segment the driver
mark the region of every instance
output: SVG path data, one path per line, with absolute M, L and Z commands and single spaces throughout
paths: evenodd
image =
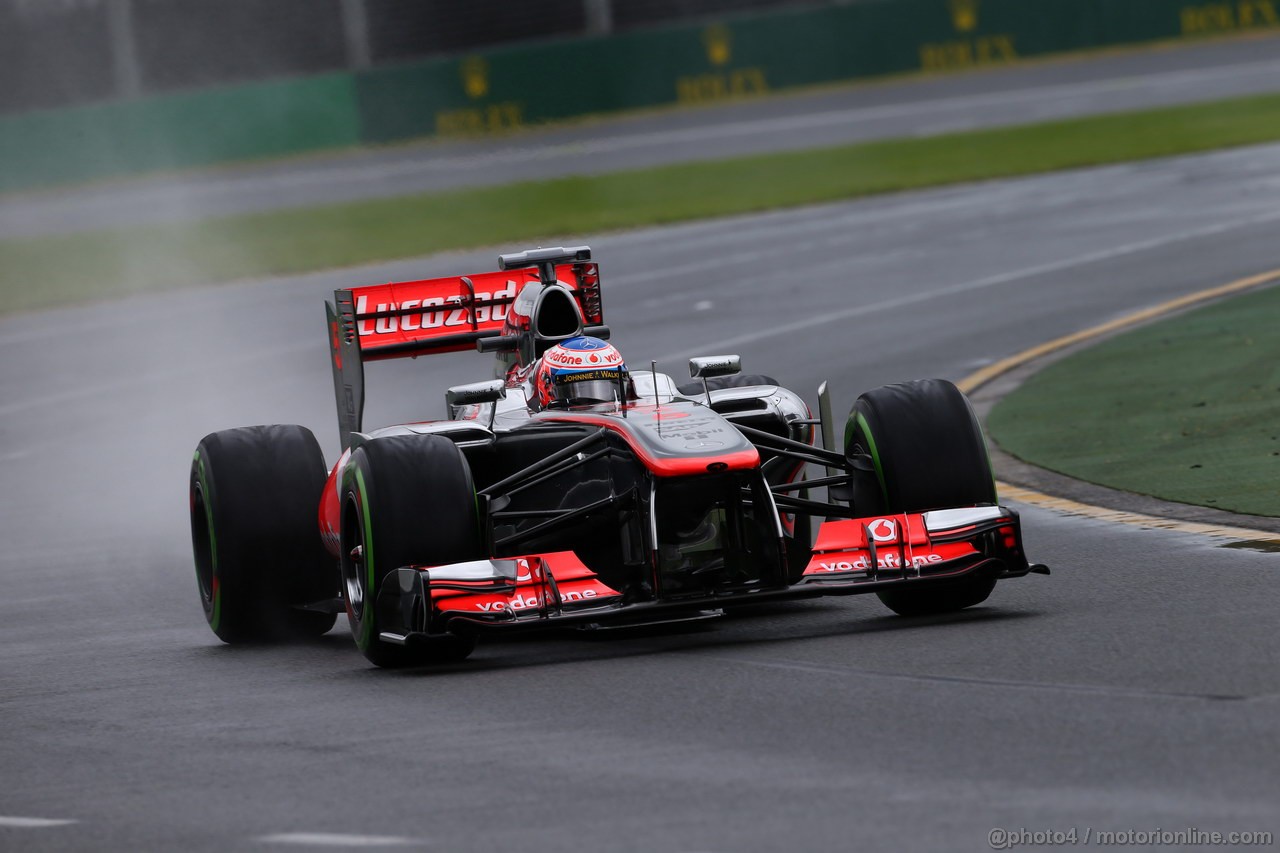
M 546 351 L 536 371 L 533 384 L 535 397 L 539 408 L 565 408 L 572 406 L 606 403 L 620 403 L 631 395 L 629 375 L 624 361 L 616 347 L 601 339 L 588 336 L 576 336 L 560 342 Z

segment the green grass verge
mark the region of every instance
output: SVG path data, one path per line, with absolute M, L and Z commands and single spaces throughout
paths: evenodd
M 1087 481 L 1180 502 L 1257 515 L 1280 516 L 1280 352 L 1277 348 L 1277 331 L 1280 327 L 1280 286 L 1275 286 L 1130 332 L 1049 366 L 996 406 L 988 420 L 989 433 L 1002 448 L 1027 461 Z
M 135 292 L 270 274 L 291 273 L 420 255 L 440 250 L 498 244 L 516 247 L 547 237 L 581 234 L 857 197 L 870 194 L 1163 156 L 1280 139 L 1280 96 L 1271 95 L 1207 104 L 916 139 L 894 140 L 825 149 L 647 169 L 590 178 L 571 178 L 207 220 L 196 223 L 132 228 L 84 234 L 0 242 L 0 289 L 7 311 Z

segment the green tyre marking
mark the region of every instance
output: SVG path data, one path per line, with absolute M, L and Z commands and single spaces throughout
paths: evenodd
M 364 558 L 366 570 L 366 586 L 361 616 L 361 634 L 357 641 L 358 648 L 363 652 L 372 644 L 373 614 L 376 602 L 373 597 L 375 572 L 371 521 L 367 491 L 361 469 L 356 466 L 354 470 L 361 510 L 364 535 Z
M 886 506 L 888 505 L 887 489 L 883 470 L 876 446 L 874 437 L 864 416 L 859 412 L 856 417 L 856 421 L 869 445 L 868 449 L 872 457 L 876 472 L 882 491 Z
M 206 523 L 209 537 L 211 569 L 210 592 L 213 599 L 212 612 L 207 619 L 211 627 L 216 633 L 220 626 L 222 593 L 219 575 L 216 538 L 213 521 L 212 504 L 205 469 L 204 460 L 199 450 L 193 456 L 198 465 L 198 479 L 200 483 L 206 517 Z

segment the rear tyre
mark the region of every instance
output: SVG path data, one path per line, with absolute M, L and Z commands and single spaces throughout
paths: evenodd
M 317 526 L 317 511 L 327 475 L 323 455 L 313 434 L 303 426 L 273 425 L 226 430 L 205 436 L 195 451 L 189 482 L 192 538 L 198 588 L 206 618 L 214 633 L 226 643 L 264 642 L 321 636 L 333 626 L 337 614 L 297 609 L 298 605 L 335 598 L 338 589 L 334 562 L 323 549 Z
M 342 477 L 341 573 L 349 623 L 358 648 L 375 666 L 393 668 L 464 660 L 474 650 L 475 639 L 452 635 L 403 646 L 381 640 L 376 604 L 384 579 L 398 568 L 409 565 L 437 565 L 485 558 L 470 467 L 455 443 L 441 436 L 416 435 L 381 438 L 363 444 L 352 453 Z
M 846 429 L 846 455 L 870 460 L 871 470 L 855 479 L 855 508 L 862 516 L 921 512 L 934 509 L 995 504 L 997 500 L 993 475 L 981 429 L 967 398 L 949 381 L 934 378 L 886 386 L 864 393 L 854 404 Z M 995 577 L 972 576 L 950 583 L 938 583 L 922 589 L 901 589 L 876 593 L 882 602 L 898 615 L 911 616 L 945 613 L 979 604 L 989 596 L 995 584 Z

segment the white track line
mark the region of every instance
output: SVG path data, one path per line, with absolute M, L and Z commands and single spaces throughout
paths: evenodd
M 127 376 L 118 380 L 51 394 L 32 399 L 22 400 L 0 405 L 0 415 L 9 415 L 35 408 L 55 406 L 78 400 L 113 394 L 133 387 L 151 387 L 164 380 L 185 377 L 207 369 L 208 365 L 203 363 L 198 365 Z M 250 352 L 237 357 L 222 359 L 217 362 L 221 368 L 260 363 L 267 359 L 278 356 L 285 356 L 315 348 L 314 341 L 308 341 L 274 347 L 266 350 Z
M 1041 275 L 1160 248 L 1171 244 L 1280 220 L 1280 210 L 1122 245 L 926 291 L 872 303 L 861 304 L 842 311 L 837 311 L 703 344 L 696 349 L 665 356 L 671 360 L 679 360 L 707 352 L 718 351 L 761 340 L 811 330 L 815 327 L 900 308 L 938 298 L 962 294 Z
M 63 826 L 77 823 L 79 821 L 72 819 L 56 819 L 13 816 L 0 816 L 0 827 L 36 829 Z
M 303 845 L 312 846 L 380 847 L 403 846 L 419 843 L 409 838 L 394 836 L 367 835 L 315 832 L 292 832 L 272 834 L 254 839 L 262 843 Z
M 966 113 L 975 108 L 1021 105 L 1042 105 L 1049 99 L 1065 99 L 1156 86 L 1172 89 L 1197 80 L 1236 79 L 1253 74 L 1268 77 L 1280 72 L 1280 62 L 1270 60 L 1210 69 L 1196 69 L 1011 90 L 868 107 L 841 108 L 802 115 L 786 115 L 686 128 L 635 133 L 627 132 L 598 138 L 531 146 L 516 146 L 480 154 L 428 157 L 392 164 L 360 164 L 341 169 L 267 176 L 245 176 L 239 182 L 280 186 L 316 184 L 320 180 L 382 179 L 432 172 L 485 169 L 498 165 L 542 160 L 563 156 L 581 157 L 586 155 L 717 140 L 772 132 L 808 130 L 851 125 L 918 114 L 935 115 L 943 111 Z
M 791 114 L 684 128 L 638 132 L 626 129 L 602 137 L 564 141 L 515 145 L 479 154 L 441 154 L 428 147 L 410 150 L 409 158 L 390 163 L 381 160 L 271 174 L 197 176 L 194 181 L 176 185 L 184 193 L 194 188 L 207 197 L 232 195 L 249 186 L 279 189 L 325 183 L 356 183 L 433 173 L 484 170 L 500 165 L 654 148 L 678 144 L 703 143 L 774 132 L 794 132 L 855 125 L 918 114 L 933 116 L 949 112 L 967 115 L 972 109 L 985 107 L 1042 106 L 1051 101 L 1148 88 L 1176 89 L 1192 82 L 1255 77 L 1269 79 L 1280 72 L 1280 61 L 1265 60 L 1217 67 L 1158 72 L 1122 77 L 981 93 L 872 106 L 846 107 L 799 115 Z M 121 203 L 115 192 L 85 197 L 53 200 L 53 205 L 92 209 L 113 209 Z M 136 200 L 164 200 L 175 193 L 175 185 L 139 188 L 131 193 Z M 14 206 L 28 201 L 18 198 Z

